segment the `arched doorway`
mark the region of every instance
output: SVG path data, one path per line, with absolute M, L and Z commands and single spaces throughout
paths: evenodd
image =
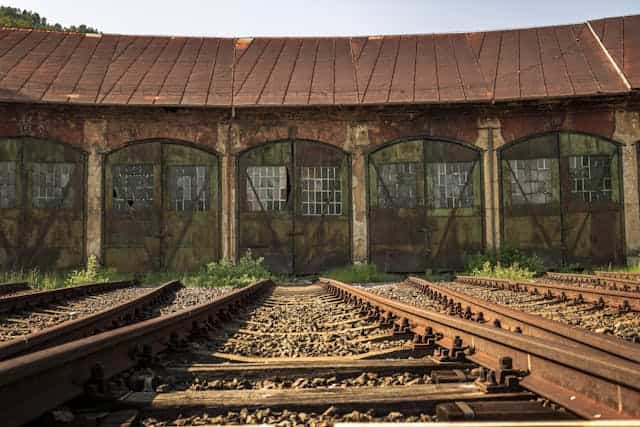
M 220 258 L 220 226 L 219 169 L 217 156 L 210 152 L 168 140 L 155 140 L 131 144 L 106 156 L 104 172 L 104 200 L 105 212 L 104 259 L 106 265 L 127 272 L 158 271 L 191 271 Z
M 268 143 L 246 151 L 239 156 L 238 179 L 238 222 L 239 226 L 238 251 L 240 256 L 250 249 L 255 256 L 264 257 L 266 266 L 272 271 L 282 274 L 309 274 L 350 263 L 350 163 L 348 154 L 337 148 L 323 143 L 303 140 L 287 140 Z
M 522 250 L 540 256 L 550 265 L 577 263 L 584 265 L 601 265 L 611 262 L 617 263 L 622 262 L 623 252 L 621 177 L 621 165 L 619 148 L 617 144 L 600 137 L 580 133 L 556 132 L 528 138 L 506 146 L 500 152 L 501 168 L 502 245 Z
M 4 269 L 25 269 L 38 268 L 42 270 L 66 269 L 84 264 L 85 242 L 85 185 L 86 155 L 80 150 L 68 145 L 48 140 L 26 137 L 0 138 L 0 262 Z
M 481 251 L 484 245 L 482 206 L 482 175 L 479 151 L 463 144 L 439 139 L 414 139 L 389 144 L 371 153 L 368 158 L 369 216 L 370 258 L 379 268 L 389 272 L 421 272 L 427 269 L 440 270 L 455 270 L 463 267 L 466 255 Z

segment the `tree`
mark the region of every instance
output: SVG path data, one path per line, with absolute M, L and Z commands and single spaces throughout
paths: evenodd
M 53 24 L 49 24 L 46 18 L 41 16 L 37 13 L 12 7 L 0 6 L 0 26 L 6 27 L 23 28 L 28 28 L 59 31 L 67 31 L 85 33 L 98 33 L 97 29 L 84 25 L 65 27 L 58 23 Z

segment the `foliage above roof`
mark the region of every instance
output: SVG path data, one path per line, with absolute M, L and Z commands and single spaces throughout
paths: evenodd
M 61 31 L 85 33 L 97 33 L 98 31 L 92 27 L 88 27 L 84 24 L 77 26 L 63 27 L 60 23 L 50 24 L 48 23 L 46 18 L 41 16 L 37 13 L 12 7 L 0 6 L 0 26 L 12 28 L 26 28 L 46 30 Z

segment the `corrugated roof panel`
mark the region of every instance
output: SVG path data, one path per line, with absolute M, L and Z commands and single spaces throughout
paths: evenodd
M 416 56 L 417 46 L 417 37 L 408 36 L 410 37 L 403 36 L 400 41 L 399 49 L 397 57 L 397 61 L 394 72 L 390 91 L 389 102 L 402 103 L 411 103 L 413 100 L 413 91 L 415 83 Z
M 566 65 L 568 75 L 570 79 L 576 95 L 582 95 L 592 93 L 598 93 L 600 88 L 585 57 L 582 52 L 581 46 L 577 43 L 575 35 L 571 26 L 563 26 L 555 28 L 557 39 L 562 52 L 562 58 Z
M 510 31 L 504 31 L 502 35 L 499 60 L 495 84 L 495 93 L 494 95 L 496 99 L 517 99 L 520 95 L 519 68 L 519 31 L 514 30 Z
M 111 64 L 113 55 L 117 46 L 122 43 L 122 37 L 106 35 L 101 38 L 87 65 L 82 72 L 74 91 L 69 95 L 68 102 L 89 103 L 95 103 L 100 89 L 106 77 L 107 72 Z M 134 42 L 131 38 L 130 43 Z
M 436 63 L 435 46 L 434 41 L 432 36 L 419 36 L 417 39 L 417 47 L 416 64 L 414 98 L 414 102 L 437 102 L 440 100 L 438 86 L 438 79 Z
M 285 98 L 284 103 L 292 105 L 303 105 L 308 103 L 313 73 L 318 46 L 318 40 L 307 39 L 303 41 L 297 61 L 293 71 Z
M 265 46 L 264 50 L 257 59 L 257 61 L 247 76 L 246 80 L 240 89 L 235 92 L 234 99 L 234 105 L 250 105 L 257 104 L 268 80 L 271 75 L 284 47 L 284 40 L 280 39 L 270 39 Z
M 125 104 L 128 99 L 128 94 L 122 97 L 122 87 L 116 88 L 115 87 L 121 79 L 130 69 L 136 61 L 143 53 L 147 47 L 151 44 L 153 39 L 150 37 L 141 37 L 139 38 L 134 38 L 133 42 L 118 54 L 111 63 L 108 68 L 96 99 L 96 103 L 102 103 L 107 96 L 113 91 L 115 91 L 114 95 L 118 95 L 118 100 L 124 99 Z M 118 44 L 120 47 L 123 43 Z
M 82 74 L 98 44 L 103 39 L 100 37 L 92 37 L 80 36 L 80 41 L 76 48 L 72 51 L 70 56 L 62 68 L 57 74 L 53 82 L 42 96 L 42 99 L 49 102 L 66 102 L 68 98 L 73 92 Z
M 562 58 L 562 53 L 558 44 L 554 29 L 552 27 L 538 29 L 538 34 L 542 64 L 542 70 L 545 81 L 545 85 L 548 96 L 556 97 L 573 95 L 574 91 L 568 76 L 566 66 Z
M 156 100 L 163 85 L 169 73 L 174 67 L 179 56 L 186 42 L 185 38 L 171 38 L 165 45 L 150 67 L 146 72 L 128 101 L 131 104 L 152 104 Z
M 364 101 L 371 77 L 382 46 L 382 38 L 370 38 L 364 46 L 360 54 L 359 59 L 356 63 L 357 76 L 357 80 L 360 96 L 360 102 Z
M 528 29 L 519 31 L 519 52 L 520 56 L 519 60 L 520 80 L 520 96 L 524 98 L 530 98 L 543 97 L 547 95 L 544 78 L 544 73 L 542 68 L 540 48 L 537 31 L 537 29 Z
M 56 48 L 36 69 L 20 90 L 19 95 L 31 99 L 40 100 L 51 85 L 56 77 L 73 53 L 84 36 L 77 34 L 70 34 L 61 41 Z
M 640 15 L 625 17 L 624 20 L 624 49 L 623 64 L 622 68 L 630 83 L 632 88 L 636 89 L 640 88 Z
M 486 33 L 483 38 L 483 42 L 479 52 L 478 61 L 481 70 L 487 82 L 490 97 L 493 98 L 494 94 L 494 89 L 496 81 L 497 70 L 499 61 L 499 56 L 502 39 L 502 32 L 495 31 Z
M 356 72 L 352 56 L 351 47 L 348 39 L 341 38 L 335 40 L 335 68 L 334 91 L 334 100 L 336 104 L 356 104 L 358 101 L 358 94 L 356 88 Z
M 233 100 L 232 87 L 238 88 L 238 83 L 234 81 L 233 73 L 234 67 L 234 40 L 222 39 L 217 54 L 216 61 L 216 65 L 214 69 L 212 79 L 206 104 L 212 106 L 228 106 L 232 104 Z
M 560 96 L 628 93 L 625 80 L 640 89 L 640 15 L 592 21 L 587 24 L 492 32 L 410 36 L 378 36 L 347 38 L 259 39 L 247 38 L 232 39 L 156 37 L 61 33 L 0 28 L 0 101 L 55 102 L 202 106 L 303 105 L 434 102 L 474 102 L 494 100 L 540 99 Z
M 204 105 L 206 104 L 210 86 L 212 79 L 218 51 L 220 43 L 220 39 L 204 39 L 197 56 L 195 64 L 190 72 L 186 86 L 180 103 L 187 105 Z
M 196 61 L 204 40 L 200 38 L 187 38 L 179 56 L 176 60 L 162 85 L 154 103 L 160 105 L 176 105 L 180 104 L 190 75 L 196 63 Z
M 462 82 L 458 67 L 458 63 L 454 52 L 450 35 L 436 35 L 434 38 L 436 52 L 437 66 L 438 86 L 441 102 L 458 102 L 467 100 L 464 90 L 462 86 Z
M 265 86 L 259 101 L 260 105 L 278 105 L 282 104 L 292 75 L 293 69 L 297 61 L 302 43 L 300 39 L 288 39 L 284 41 L 284 46 Z
M 453 49 L 458 65 L 458 69 L 465 94 L 467 100 L 486 100 L 491 99 L 491 91 L 489 87 L 488 82 L 479 65 L 477 58 L 467 37 L 463 34 L 455 34 L 450 37 Z
M 315 105 L 334 104 L 333 96 L 334 86 L 334 48 L 332 39 L 321 39 L 319 42 L 309 98 L 309 104 Z
M 385 37 L 369 83 L 368 88 L 363 103 L 387 103 L 389 98 L 390 89 L 399 51 L 400 37 Z

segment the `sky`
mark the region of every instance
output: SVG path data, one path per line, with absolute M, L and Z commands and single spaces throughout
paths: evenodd
M 439 0 L 176 0 L 22 0 L 18 1 L 1 1 L 2 5 L 35 11 L 52 23 L 58 22 L 65 26 L 84 24 L 97 28 L 103 33 L 239 37 L 262 36 L 341 36 L 462 32 L 574 23 L 601 17 L 640 14 L 640 0 Z

